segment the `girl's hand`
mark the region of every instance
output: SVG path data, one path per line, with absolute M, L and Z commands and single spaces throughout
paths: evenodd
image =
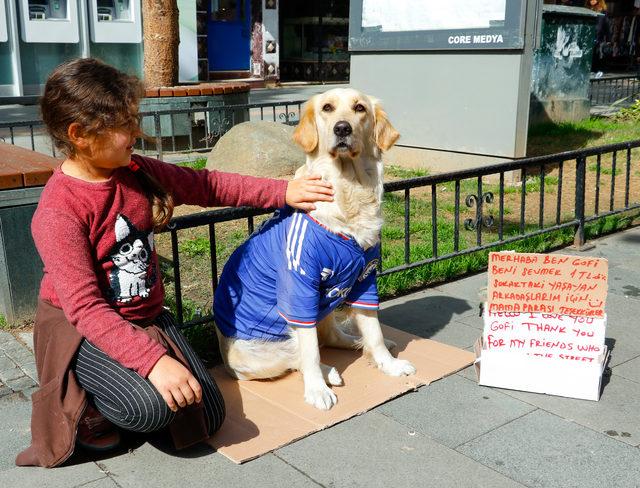
M 293 207 L 301 210 L 310 211 L 316 208 L 313 202 L 320 201 L 333 201 L 333 191 L 331 183 L 322 180 L 320 175 L 310 175 L 302 178 L 289 181 L 287 187 L 285 199 L 287 204 Z
M 184 407 L 195 402 L 199 403 L 202 398 L 202 390 L 200 385 L 194 376 L 178 361 L 165 354 L 157 362 L 148 375 L 148 379 L 159 392 L 171 410 L 175 412 L 180 407 Z

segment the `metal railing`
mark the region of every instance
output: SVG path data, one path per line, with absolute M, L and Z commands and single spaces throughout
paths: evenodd
M 618 105 L 625 106 L 633 104 L 636 99 L 640 97 L 640 78 L 637 74 L 611 77 L 595 78 L 590 79 L 590 101 L 592 106 L 611 105 Z
M 140 139 L 136 148 L 140 153 L 162 159 L 166 153 L 189 152 L 205 152 L 211 150 L 220 137 L 236 124 L 248 121 L 270 121 L 293 125 L 297 124 L 302 104 L 305 100 L 244 104 L 212 107 L 206 106 L 195 106 L 199 103 L 194 101 L 191 108 L 147 111 L 140 113 L 141 126 L 146 137 Z M 0 122 L 0 141 L 23 147 L 56 157 L 56 150 L 40 119 L 12 122 Z
M 305 100 L 290 101 L 234 105 L 215 107 L 196 107 L 185 109 L 159 110 L 143 112 L 140 114 L 143 131 L 148 137 L 140 139 L 140 151 L 144 154 L 152 154 L 161 160 L 165 152 L 208 152 L 222 136 L 230 129 L 237 124 L 249 121 L 270 121 L 293 125 L 297 124 L 302 104 Z
M 383 260 L 378 277 L 382 277 L 485 250 L 565 229 L 572 229 L 576 246 L 585 244 L 585 225 L 591 221 L 640 208 L 640 165 L 632 151 L 640 146 L 639 140 L 576 151 L 572 151 L 472 169 L 389 182 L 384 185 L 386 198 L 402 193 L 395 203 L 403 204 L 404 254 L 402 263 L 389 266 Z M 173 218 L 166 230 L 171 237 L 177 321 L 184 327 L 212 321 L 211 314 L 184 322 L 178 233 L 183 230 L 203 226 L 208 227 L 212 283 L 211 296 L 216 288 L 219 266 L 216 250 L 216 226 L 224 222 L 243 219 L 247 221 L 247 235 L 254 231 L 254 218 L 271 211 L 246 208 L 226 208 Z M 429 205 L 418 210 L 432 223 L 416 230 L 412 228 L 412 207 L 419 204 L 412 194 L 420 194 Z M 429 256 L 414 255 L 411 241 L 424 238 L 430 245 Z M 505 198 L 512 194 L 520 202 L 518 212 L 506 213 Z M 439 232 L 453 218 L 453 231 Z M 383 231 L 382 244 L 384 257 L 385 240 Z M 632 180 L 638 184 L 632 189 Z

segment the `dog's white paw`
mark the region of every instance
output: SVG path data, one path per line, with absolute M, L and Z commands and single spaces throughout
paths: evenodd
M 337 398 L 330 388 L 324 384 L 316 386 L 305 388 L 305 401 L 317 408 L 323 410 L 328 410 L 337 403 Z
M 320 368 L 322 371 L 322 377 L 327 385 L 336 386 L 342 386 L 342 378 L 338 372 L 338 370 L 332 366 L 328 366 L 325 364 L 320 364 Z
M 340 374 L 337 369 L 332 367 L 327 373 L 325 380 L 326 381 L 328 385 L 338 386 L 342 386 L 342 376 L 340 376 Z
M 416 369 L 409 361 L 393 358 L 393 359 L 384 363 L 380 365 L 380 369 L 386 374 L 392 376 L 396 376 L 411 375 L 416 373 Z

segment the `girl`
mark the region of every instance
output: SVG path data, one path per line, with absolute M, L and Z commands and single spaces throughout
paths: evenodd
M 169 427 L 176 448 L 186 447 L 209 437 L 220 427 L 225 415 L 223 399 L 203 365 L 177 329 L 172 315 L 163 308 L 163 287 L 152 233 L 169 223 L 174 205 L 282 207 L 285 203 L 308 211 L 314 207 L 312 201 L 333 199 L 330 185 L 315 177 L 290 182 L 182 168 L 131 153 L 139 132 L 138 102 L 142 92 L 140 81 L 94 59 L 77 59 L 61 65 L 49 76 L 41 102 L 42 117 L 56 145 L 67 157 L 55 171 L 43 191 L 32 221 L 32 235 L 45 267 L 34 329 L 35 356 L 41 387 L 32 395 L 32 445 L 17 457 L 17 465 L 59 466 L 73 453 L 76 443 L 88 449 L 105 450 L 115 447 L 120 439 L 116 427 L 138 432 L 150 432 Z

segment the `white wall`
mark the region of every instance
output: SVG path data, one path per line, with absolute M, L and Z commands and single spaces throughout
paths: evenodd
M 279 0 L 276 0 L 276 9 L 267 9 L 266 5 L 269 0 L 262 0 L 263 24 L 263 50 L 264 68 L 262 73 L 264 78 L 274 78 L 279 76 L 279 52 L 280 52 L 278 24 Z M 270 43 L 275 43 L 275 52 L 268 52 L 267 48 Z
M 197 40 L 196 2 L 192 0 L 177 0 L 179 12 L 179 34 L 180 38 L 179 49 L 179 82 L 198 81 L 198 63 Z

